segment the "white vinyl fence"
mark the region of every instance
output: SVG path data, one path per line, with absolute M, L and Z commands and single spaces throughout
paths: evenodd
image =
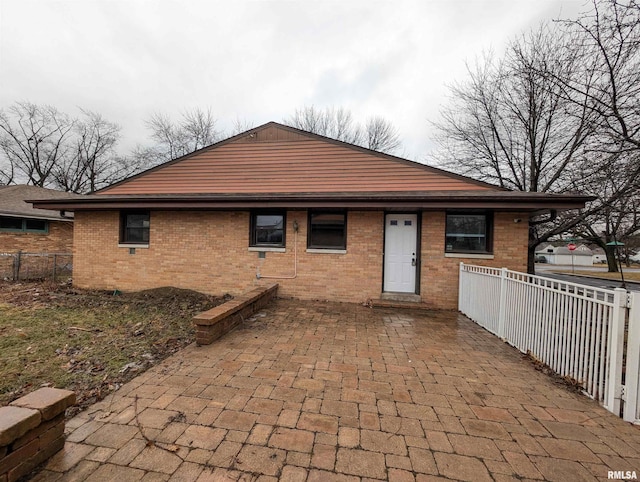
M 624 401 L 624 419 L 635 423 L 640 417 L 638 408 L 640 361 L 640 293 L 628 293 L 625 289 L 606 290 L 503 269 L 461 264 L 459 283 L 459 310 L 472 320 L 513 346 L 543 362 L 560 375 L 572 379 L 580 385 L 588 396 L 598 400 L 604 407 L 617 415 L 621 415 L 621 401 Z M 630 326 L 626 332 L 626 320 Z M 623 362 L 626 358 L 626 373 Z

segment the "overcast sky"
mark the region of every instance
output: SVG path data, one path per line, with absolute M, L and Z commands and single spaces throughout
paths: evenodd
M 381 114 L 399 129 L 404 148 L 400 155 L 422 161 L 431 147 L 429 120 L 436 120 L 441 107 L 446 103 L 447 84 L 466 78 L 465 64 L 490 48 L 499 53 L 509 39 L 544 20 L 572 16 L 584 9 L 584 1 L 534 0 L 311 1 L 231 0 L 223 1 L 109 0 L 0 0 L 0 109 L 20 100 L 52 105 L 72 115 L 80 107 L 96 111 L 122 126 L 121 151 L 149 141 L 144 122 L 155 111 L 177 117 L 184 109 L 211 107 L 222 128 L 230 129 L 237 118 L 257 125 L 273 120 L 279 122 L 303 105 L 346 107 L 359 119 Z

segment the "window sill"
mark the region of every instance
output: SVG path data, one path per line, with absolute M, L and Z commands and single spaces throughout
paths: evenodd
M 308 253 L 329 254 L 346 254 L 348 250 L 344 249 L 331 249 L 311 248 L 307 248 L 306 251 Z
M 145 249 L 149 248 L 149 244 L 144 244 L 126 243 L 119 243 L 118 246 L 120 248 L 138 248 Z
M 480 259 L 494 259 L 494 255 L 492 254 L 488 254 L 460 253 L 445 253 L 445 257 L 448 258 L 457 258 Z
M 285 253 L 287 248 L 283 247 L 269 247 L 251 246 L 247 249 L 251 252 L 276 252 Z

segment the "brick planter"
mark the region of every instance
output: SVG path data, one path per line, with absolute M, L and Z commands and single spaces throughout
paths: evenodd
M 245 319 L 252 315 L 255 311 L 267 305 L 270 300 L 275 296 L 279 284 L 273 284 L 268 286 L 257 288 L 241 295 L 208 311 L 201 313 L 194 317 L 194 322 L 196 330 L 196 343 L 199 345 L 208 345 L 231 330 Z
M 73 392 L 65 390 L 50 388 L 42 388 L 12 402 L 10 406 L 0 407 L 0 482 L 12 482 L 29 473 L 37 466 L 49 458 L 64 446 L 64 431 L 65 427 L 64 414 L 66 408 L 75 404 L 76 398 Z

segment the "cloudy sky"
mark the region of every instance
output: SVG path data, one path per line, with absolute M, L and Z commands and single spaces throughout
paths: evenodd
M 465 79 L 465 63 L 489 49 L 500 52 L 507 40 L 544 20 L 572 16 L 584 9 L 584 0 L 418 0 L 414 1 L 288 0 L 169 1 L 165 0 L 0 0 L 0 109 L 21 100 L 50 105 L 74 115 L 79 107 L 96 111 L 122 126 L 121 151 L 149 141 L 144 121 L 154 112 L 163 112 L 176 117 L 186 109 L 211 107 L 222 128 L 230 129 L 237 118 L 258 125 L 271 120 L 279 122 L 303 105 L 346 107 L 361 121 L 372 115 L 381 115 L 398 127 L 404 147 L 400 155 L 422 161 L 432 146 L 429 120 L 437 120 L 439 109 L 447 102 L 447 84 Z

